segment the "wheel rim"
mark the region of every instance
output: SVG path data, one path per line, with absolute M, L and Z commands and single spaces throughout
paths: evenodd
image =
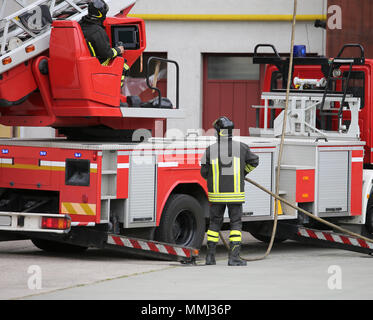
M 174 222 L 172 230 L 173 232 L 173 239 L 175 243 L 175 244 L 182 245 L 186 245 L 190 243 L 193 239 L 195 234 L 196 224 L 195 218 L 194 217 L 190 211 L 186 210 L 181 210 L 177 215 Z

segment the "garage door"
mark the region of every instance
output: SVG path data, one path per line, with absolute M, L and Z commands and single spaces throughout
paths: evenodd
M 260 66 L 252 63 L 252 58 L 248 56 L 216 55 L 204 55 L 204 62 L 203 107 L 203 129 L 207 131 L 212 128 L 212 122 L 217 118 L 224 115 L 232 119 L 235 124 L 235 128 L 239 129 L 241 135 L 249 135 L 248 127 L 255 127 L 255 110 L 250 106 L 259 104 L 260 98 Z

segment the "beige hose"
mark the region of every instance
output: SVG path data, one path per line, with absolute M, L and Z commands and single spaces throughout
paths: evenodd
M 279 152 L 277 165 L 276 172 L 276 181 L 275 194 L 278 195 L 279 193 L 280 171 L 283 149 L 285 135 L 286 129 L 287 115 L 289 100 L 290 87 L 292 78 L 293 57 L 293 53 L 295 30 L 296 20 L 297 4 L 297 0 L 294 0 L 293 16 L 292 27 L 291 41 L 290 50 L 290 61 L 289 65 L 287 86 L 286 93 L 286 99 L 285 108 L 283 112 L 283 122 L 281 140 L 279 148 Z M 245 258 L 241 257 L 241 259 L 247 261 L 251 261 L 262 260 L 268 256 L 272 249 L 277 229 L 278 215 L 278 201 L 275 201 L 274 220 L 273 228 L 270 241 L 267 250 L 263 256 L 256 257 L 250 258 Z M 228 245 L 220 232 L 220 237 L 227 248 L 228 248 Z

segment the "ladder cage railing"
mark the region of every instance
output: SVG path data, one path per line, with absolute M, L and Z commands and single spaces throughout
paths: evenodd
M 87 1 L 77 0 L 38 0 L 6 16 L 1 18 L 0 39 L 0 73 L 4 72 L 25 61 L 41 53 L 49 48 L 49 42 L 52 20 L 62 18 L 64 19 L 75 20 L 79 19 L 86 14 Z M 4 14 L 5 6 L 5 1 L 0 9 L 0 13 Z M 47 9 L 47 17 L 42 10 L 42 6 Z M 21 5 L 25 3 L 18 0 L 12 0 Z M 34 30 L 35 25 L 40 30 Z M 22 17 L 27 17 L 23 21 Z M 44 20 L 48 20 L 47 24 Z
M 79 21 L 87 12 L 88 0 L 37 0 L 29 4 L 24 0 L 10 0 L 0 1 L 0 74 L 40 54 L 49 48 L 49 43 L 51 28 L 53 20 L 60 19 L 72 20 Z M 115 15 L 134 4 L 136 0 L 105 0 L 110 8 L 108 16 Z M 21 8 L 10 13 L 6 13 L 10 4 L 13 4 L 12 8 Z M 40 27 L 35 30 L 32 28 L 36 26 Z

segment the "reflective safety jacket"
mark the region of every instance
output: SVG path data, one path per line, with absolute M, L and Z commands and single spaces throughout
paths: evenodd
M 116 47 L 111 49 L 109 38 L 102 24 L 98 21 L 93 20 L 86 16 L 79 21 L 83 33 L 88 45 L 91 55 L 98 58 L 101 64 L 107 65 L 110 59 L 114 58 L 120 54 L 120 49 Z
M 245 143 L 229 140 L 225 138 L 207 148 L 201 160 L 201 174 L 203 178 L 207 180 L 208 194 L 209 201 L 215 203 L 241 203 L 245 202 L 244 182 L 244 177 L 256 167 L 260 164 L 258 156 L 251 152 L 249 147 Z

